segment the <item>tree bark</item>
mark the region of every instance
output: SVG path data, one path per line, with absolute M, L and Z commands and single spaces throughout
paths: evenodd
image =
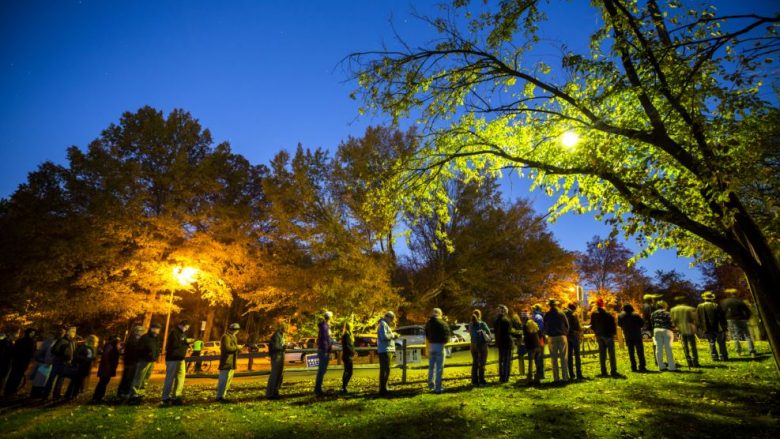
M 759 273 L 751 273 L 746 270 L 745 272 L 748 283 L 755 302 L 759 317 L 766 331 L 768 340 L 773 354 L 777 371 L 780 372 L 780 321 L 778 320 L 780 305 L 776 292 L 780 290 L 780 284 L 768 282 L 771 276 L 766 276 Z

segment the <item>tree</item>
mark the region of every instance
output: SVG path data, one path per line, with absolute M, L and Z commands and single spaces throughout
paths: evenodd
M 748 285 L 745 278 L 744 272 L 736 265 L 729 263 L 725 263 L 719 264 L 713 261 L 707 261 L 698 266 L 704 278 L 704 289 L 714 292 L 722 297 L 726 289 L 736 289 L 739 296 L 745 299 L 749 298 L 750 294 Z
M 653 293 L 662 295 L 665 300 L 670 304 L 674 303 L 674 299 L 679 296 L 685 296 L 689 303 L 696 303 L 700 301 L 698 292 L 698 288 L 694 283 L 687 279 L 680 273 L 675 270 L 663 271 L 665 270 L 656 270 L 653 285 Z
M 705 260 L 727 257 L 744 270 L 765 321 L 776 360 L 780 363 L 780 268 L 778 256 L 777 185 L 777 162 L 771 163 L 778 140 L 777 110 L 761 98 L 762 83 L 772 72 L 770 55 L 780 50 L 777 28 L 780 17 L 749 14 L 719 17 L 713 7 L 686 10 L 675 0 L 660 8 L 656 1 L 601 0 L 592 5 L 601 15 L 601 25 L 591 37 L 589 52 L 578 54 L 564 46 L 558 70 L 534 59 L 545 2 L 502 0 L 496 9 L 459 0 L 440 18 L 425 19 L 438 31 L 439 38 L 426 47 L 401 44 L 400 49 L 353 54 L 349 59 L 367 109 L 388 112 L 395 120 L 412 114 L 423 124 L 427 141 L 417 150 L 399 193 L 425 195 L 433 205 L 447 199 L 444 182 L 463 172 L 470 178 L 496 175 L 508 168 L 524 170 L 535 184 L 558 196 L 554 216 L 564 213 L 593 211 L 617 231 L 638 237 L 645 256 L 660 248 L 676 248 L 680 254 Z
M 644 278 L 644 274 L 631 263 L 632 252 L 621 243 L 615 240 L 605 240 L 598 236 L 594 236 L 587 244 L 587 250 L 578 260 L 578 269 L 583 283 L 594 289 L 596 293 L 600 295 L 605 293 L 614 295 L 617 303 L 629 302 L 640 303 L 644 292 L 644 287 L 647 283 Z

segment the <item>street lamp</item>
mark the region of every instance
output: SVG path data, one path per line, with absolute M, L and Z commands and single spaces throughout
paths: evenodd
M 189 266 L 183 267 L 178 266 L 173 268 L 172 273 L 173 277 L 177 280 L 180 285 L 187 288 L 191 287 L 193 283 L 195 283 L 198 272 L 198 269 Z M 169 327 L 172 310 L 172 304 L 174 292 L 174 288 L 170 288 L 169 303 L 164 334 L 162 348 L 162 352 L 161 359 L 166 351 L 167 339 L 169 331 Z

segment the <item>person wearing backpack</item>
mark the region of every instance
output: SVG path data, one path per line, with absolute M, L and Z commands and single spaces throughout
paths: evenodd
M 737 297 L 738 290 L 730 288 L 723 291 L 729 296 L 720 303 L 724 311 L 729 332 L 734 343 L 737 355 L 742 355 L 742 347 L 740 343 L 741 338 L 747 341 L 749 355 L 755 358 L 756 354 L 753 340 L 748 328 L 748 321 L 751 316 L 751 312 L 747 304 L 741 299 Z
M 481 318 L 481 310 L 475 309 L 472 314 L 469 327 L 471 342 L 470 348 L 472 359 L 471 380 L 473 386 L 483 386 L 487 385 L 485 378 L 485 367 L 487 360 L 489 343 L 492 341 L 492 334 L 487 324 Z

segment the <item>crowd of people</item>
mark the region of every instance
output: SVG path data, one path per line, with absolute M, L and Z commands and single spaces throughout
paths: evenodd
M 91 398 L 92 403 L 103 403 L 111 379 L 116 376 L 120 360 L 123 366 L 114 402 L 140 405 L 156 362 L 164 354 L 165 370 L 161 399 L 162 406 L 182 405 L 188 350 L 197 358 L 202 350 L 202 341 L 188 337 L 189 321 L 181 320 L 167 335 L 164 353 L 160 325 L 153 322 L 148 329 L 139 324 L 133 326 L 121 349 L 119 336 L 109 337 L 100 350 L 96 335 L 88 335 L 82 343 L 76 343 L 77 327 L 63 325 L 55 336 L 38 345 L 36 329 L 29 328 L 15 341 L 0 333 L 0 384 L 6 398 L 14 398 L 20 389 L 32 362 L 30 399 L 73 400 L 83 391 L 96 362 L 98 380 Z M 598 348 L 600 375 L 604 377 L 624 377 L 618 371 L 615 349 L 618 328 L 622 329 L 632 372 L 648 372 L 643 338 L 652 337 L 654 363 L 659 371 L 678 371 L 672 348 L 675 330 L 679 333 L 687 366 L 694 368 L 700 367 L 696 340 L 698 334 L 708 341 L 712 361 L 728 361 L 726 333 L 730 332 L 737 355 L 743 354 L 741 341 L 746 341 L 748 354 L 755 356 L 755 347 L 747 325 L 752 313 L 748 305 L 728 289 L 728 297 L 719 303 L 709 290 L 701 295 L 703 301 L 694 308 L 685 297 L 677 297 L 673 308 L 657 296 L 646 295 L 640 314 L 628 303 L 617 316 L 607 310 L 604 300 L 598 299 L 589 320 Z M 472 361 L 471 383 L 475 388 L 487 385 L 485 370 L 490 345 L 495 344 L 498 351 L 498 381 L 503 384 L 510 380 L 513 358 L 517 354 L 519 375 L 533 385 L 545 379 L 544 348 L 549 352 L 553 384 L 583 379 L 580 348 L 585 327 L 578 317 L 578 305 L 570 302 L 562 312 L 559 301 L 550 298 L 546 311 L 540 303 L 521 313 L 513 312 L 499 304 L 493 325 L 483 322 L 481 310 L 473 310 L 468 328 Z M 316 343 L 318 364 L 314 388 L 315 396 L 326 395 L 323 384 L 337 336 L 340 341 L 343 370 L 340 393 L 348 393 L 356 350 L 352 324 L 346 320 L 335 335 L 331 327 L 335 317 L 327 310 L 321 315 Z M 446 347 L 453 336 L 440 308 L 434 308 L 425 326 L 429 389 L 438 395 L 444 391 L 442 384 Z M 388 395 L 391 390 L 388 385 L 398 335 L 393 330 L 396 315 L 388 310 L 377 323 L 376 332 L 379 366 L 379 395 Z M 215 398 L 219 402 L 230 402 L 228 394 L 237 364 L 239 323 L 231 323 L 220 341 L 219 374 Z M 270 372 L 265 394 L 268 399 L 279 399 L 284 372 L 287 324 L 280 321 L 269 342 Z

